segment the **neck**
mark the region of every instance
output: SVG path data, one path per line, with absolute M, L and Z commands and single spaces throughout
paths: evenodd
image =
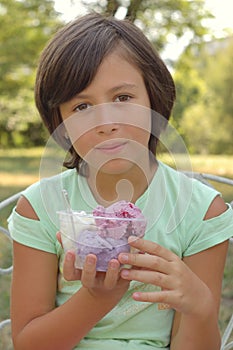
M 90 188 L 97 202 L 102 205 L 106 207 L 117 201 L 124 200 L 129 201 L 135 203 L 138 198 L 145 192 L 149 185 L 152 179 L 157 168 L 157 164 L 156 160 L 151 161 L 149 159 L 146 165 L 145 163 L 142 168 L 137 165 L 134 165 L 126 172 L 118 174 L 111 174 L 104 172 L 100 170 L 96 171 L 95 169 L 89 168 L 89 175 L 87 180 Z

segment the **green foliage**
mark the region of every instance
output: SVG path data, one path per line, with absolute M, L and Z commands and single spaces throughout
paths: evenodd
M 47 0 L 24 0 L 20 1 L 14 0 L 0 0 L 0 42 L 1 58 L 0 73 L 1 77 L 0 86 L 0 94 L 7 93 L 12 96 L 18 94 L 18 89 L 32 87 L 34 74 L 33 74 L 38 56 L 45 43 L 58 25 L 57 15 L 53 7 L 53 1 Z
M 27 146 L 41 144 L 45 133 L 35 109 L 33 100 L 34 96 L 33 89 L 36 64 L 41 51 L 45 44 L 61 23 L 58 18 L 58 14 L 54 11 L 54 2 L 50 0 L 0 0 L 0 49 L 1 53 L 0 62 L 0 93 L 1 97 L 0 106 L 1 114 L 0 125 L 1 147 L 22 145 Z
M 81 0 L 82 4 L 89 10 L 93 10 L 98 12 L 116 15 L 117 11 L 125 7 L 126 17 L 135 22 L 144 32 L 150 40 L 154 42 L 157 48 L 161 50 L 169 40 L 169 36 L 173 35 L 174 37 L 179 38 L 188 32 L 192 42 L 200 42 L 204 34 L 208 33 L 208 29 L 203 25 L 202 20 L 211 17 L 211 14 L 204 9 L 204 0 L 186 1 L 182 0 L 114 0 L 102 1 L 92 0 Z
M 9 147 L 18 146 L 16 147 L 26 146 L 30 147 L 40 145 L 45 138 L 47 134 L 46 130 L 42 124 L 34 105 L 33 96 L 33 91 L 25 88 L 20 88 L 17 96 L 13 98 L 13 97 L 9 95 L 3 94 L 0 103 L 1 117 L 0 121 L 1 137 L 1 147 Z
M 211 145 L 211 151 L 215 153 L 219 152 L 232 154 L 233 150 L 232 130 L 233 120 L 233 37 L 229 37 L 228 39 L 219 41 L 219 49 L 211 55 L 207 52 L 203 50 L 204 60 L 206 67 L 201 70 L 201 71 L 206 82 L 210 88 L 213 97 L 211 105 L 212 118 L 213 122 L 212 124 L 215 130 L 213 137 L 213 141 Z
M 176 70 L 174 77 L 177 88 L 177 103 L 174 109 L 174 119 L 177 127 L 183 136 L 190 151 L 194 153 L 232 154 L 233 150 L 232 134 L 233 112 L 233 37 L 222 39 L 217 39 L 199 46 L 189 48 L 180 58 L 176 66 Z

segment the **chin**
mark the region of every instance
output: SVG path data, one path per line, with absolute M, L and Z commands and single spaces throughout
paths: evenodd
M 115 159 L 107 162 L 98 170 L 101 172 L 111 175 L 120 175 L 128 172 L 134 168 L 135 166 L 135 164 L 128 160 L 120 159 Z

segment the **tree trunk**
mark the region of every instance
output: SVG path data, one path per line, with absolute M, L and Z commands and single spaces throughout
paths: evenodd
M 131 0 L 128 9 L 126 17 L 133 22 L 134 22 L 137 17 L 137 13 L 140 7 L 142 2 L 144 1 L 142 0 Z

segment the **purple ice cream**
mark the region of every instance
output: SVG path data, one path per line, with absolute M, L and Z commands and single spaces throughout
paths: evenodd
M 132 203 L 124 201 L 120 201 L 108 207 L 98 206 L 93 212 L 93 216 L 97 230 L 88 230 L 88 228 L 79 233 L 77 241 L 77 254 L 82 262 L 83 264 L 87 254 L 93 254 L 97 256 L 97 271 L 106 271 L 110 260 L 115 258 L 116 259 L 121 252 L 130 252 L 130 247 L 128 244 L 128 237 L 132 235 L 138 237 L 144 237 L 146 226 L 146 220 L 140 209 Z

